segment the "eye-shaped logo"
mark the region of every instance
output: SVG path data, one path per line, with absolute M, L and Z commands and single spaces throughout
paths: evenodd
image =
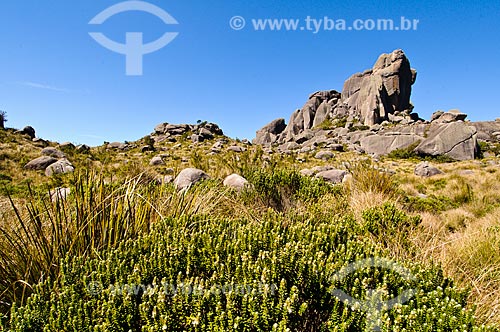
M 164 47 L 175 39 L 179 33 L 176 32 L 168 32 L 155 41 L 145 44 L 143 42 L 143 33 L 137 32 L 126 32 L 126 44 L 121 44 L 107 38 L 104 34 L 97 32 L 90 32 L 90 36 L 102 46 L 112 51 L 126 56 L 126 75 L 133 76 L 140 76 L 143 72 L 143 56 L 157 51 Z M 126 1 L 112 6 L 106 9 L 93 18 L 88 24 L 99 25 L 103 23 L 111 17 L 117 14 L 130 11 L 143 11 L 154 15 L 161 19 L 166 25 L 175 25 L 179 23 L 168 13 L 161 8 L 150 3 L 142 1 Z
M 399 304 L 404 304 L 413 297 L 417 292 L 413 289 L 409 289 L 404 291 L 396 297 L 387 301 L 383 301 L 383 290 L 368 290 L 366 293 L 366 300 L 361 300 L 355 299 L 345 293 L 343 290 L 335 289 L 332 294 L 354 310 L 358 309 L 365 312 L 367 317 L 366 326 L 366 331 L 381 331 L 380 326 L 382 315 L 382 311 L 390 310 Z M 372 267 L 382 268 L 387 270 L 391 270 L 398 273 L 406 281 L 415 281 L 416 279 L 409 270 L 387 259 L 381 258 L 372 258 L 374 257 L 349 264 L 331 277 L 330 282 L 340 281 L 349 275 L 357 271 Z

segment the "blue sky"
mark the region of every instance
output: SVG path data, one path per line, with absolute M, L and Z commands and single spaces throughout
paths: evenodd
M 372 67 L 379 54 L 402 48 L 419 74 L 411 96 L 416 112 L 427 119 L 437 109 L 459 108 L 473 120 L 489 120 L 500 116 L 500 110 L 497 102 L 500 52 L 500 4 L 499 0 L 471 1 L 304 1 L 282 0 L 253 1 L 149 0 L 178 20 L 178 25 L 166 25 L 154 15 L 139 11 L 119 13 L 98 27 L 87 24 L 95 15 L 121 0 L 20 0 L 0 2 L 0 109 L 8 113 L 8 126 L 20 128 L 31 124 L 41 138 L 98 145 L 106 141 L 134 140 L 149 134 L 157 123 L 195 123 L 198 119 L 216 122 L 233 138 L 253 138 L 256 130 L 275 118 L 282 117 L 288 120 L 291 113 L 305 103 L 309 94 L 317 90 L 342 89 L 343 83 L 350 75 Z M 251 20 L 262 18 L 304 19 L 308 16 L 317 19 L 325 17 L 344 20 L 390 18 L 398 22 L 401 16 L 420 20 L 417 31 L 321 31 L 315 34 L 310 31 L 254 31 Z M 163 49 L 144 56 L 144 72 L 142 76 L 125 76 L 125 56 L 107 50 L 94 41 L 88 34 L 97 31 L 123 44 L 126 32 L 143 32 L 146 42 L 154 41 L 167 32 L 179 32 L 178 37 Z M 247 20 L 246 28 L 239 31 L 232 30 L 228 21 L 237 14 Z

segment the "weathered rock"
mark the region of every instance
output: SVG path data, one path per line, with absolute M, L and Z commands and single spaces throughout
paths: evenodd
M 31 139 L 34 139 L 36 136 L 35 130 L 34 128 L 30 126 L 27 126 L 20 130 L 21 135 L 22 134 L 28 135 Z
M 42 155 L 54 157 L 59 159 L 60 158 L 64 158 L 66 155 L 61 151 L 53 147 L 47 147 L 43 149 L 42 149 L 41 153 Z
M 442 174 L 443 172 L 436 168 L 432 166 L 427 162 L 423 162 L 421 163 L 420 163 L 415 167 L 414 174 L 418 176 L 425 177 L 431 177 L 435 175 Z
M 342 183 L 344 178 L 347 174 L 347 172 L 342 170 L 337 170 L 333 169 L 335 170 L 329 170 L 320 172 L 315 175 L 316 178 L 320 178 L 326 181 L 331 183 L 336 184 Z
M 129 146 L 128 144 L 119 142 L 114 142 L 107 144 L 107 148 L 110 149 L 126 150 Z
M 285 120 L 282 118 L 273 120 L 273 121 L 263 127 L 256 132 L 256 137 L 253 141 L 254 144 L 258 144 L 262 145 L 271 144 L 276 142 L 277 136 L 283 132 L 286 127 Z
M 424 156 L 437 156 L 444 155 L 457 160 L 469 160 L 474 159 L 478 151 L 477 136 L 476 137 L 477 132 L 475 128 L 466 124 L 463 122 L 453 122 L 446 124 L 435 123 L 431 124 L 427 137 L 416 147 L 415 152 Z
M 76 146 L 76 151 L 80 153 L 84 153 L 90 151 L 90 147 L 87 145 L 83 144 Z
M 203 171 L 199 169 L 193 168 L 187 168 L 182 170 L 174 180 L 174 184 L 177 190 L 182 190 L 188 188 L 197 182 L 203 180 L 211 178 Z
M 165 163 L 161 157 L 160 156 L 156 156 L 151 159 L 150 164 L 152 166 L 161 166 L 165 164 Z
M 64 142 L 59 144 L 59 148 L 62 150 L 71 150 L 75 149 L 75 145 L 73 143 L 69 142 Z
M 231 174 L 224 179 L 223 184 L 225 186 L 236 190 L 237 191 L 241 191 L 247 187 L 249 186 L 249 184 L 247 180 L 243 177 L 237 174 Z
M 314 156 L 316 159 L 325 160 L 329 160 L 333 158 L 334 158 L 335 155 L 330 151 L 320 151 Z
M 73 172 L 75 168 L 74 167 L 67 159 L 62 159 L 48 166 L 45 170 L 45 175 L 47 176 L 51 176 L 55 174 L 64 174 L 68 173 Z
M 432 122 L 440 118 L 445 112 L 441 110 L 437 110 L 439 111 L 434 112 L 431 117 L 431 120 L 430 121 Z
M 353 76 L 346 81 L 342 93 L 341 108 L 347 109 L 352 116 L 357 116 L 363 124 L 370 126 L 388 119 L 388 115 L 398 111 L 411 110 L 413 108 L 410 102 L 411 87 L 414 83 L 416 79 L 416 71 L 411 69 L 409 61 L 402 50 L 396 50 L 389 54 L 382 54 L 377 61 L 372 69 Z
M 413 144 L 415 144 L 423 139 L 422 137 L 415 135 L 411 134 L 409 135 L 375 135 L 366 137 L 361 139 L 360 143 L 361 147 L 367 154 L 371 154 L 379 156 L 386 155 L 395 150 L 407 148 Z
M 49 156 L 42 156 L 31 161 L 24 166 L 25 169 L 34 170 L 44 170 L 49 166 L 54 163 L 57 162 L 57 159 Z
M 229 151 L 240 153 L 246 151 L 246 148 L 239 146 L 231 146 L 226 149 Z
M 430 121 L 433 121 L 441 123 L 448 123 L 458 121 L 463 121 L 467 118 L 467 114 L 463 113 L 458 110 L 451 110 L 447 112 L 444 112 L 438 117 Z M 433 114 L 433 118 L 438 115 L 435 113 Z
M 194 143 L 200 143 L 204 141 L 205 140 L 204 136 L 196 134 L 192 134 L 194 135 L 191 135 L 191 141 Z

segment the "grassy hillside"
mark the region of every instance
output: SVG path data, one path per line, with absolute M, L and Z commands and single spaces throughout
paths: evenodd
M 379 327 L 384 331 L 448 331 L 497 330 L 500 325 L 500 170 L 498 158 L 452 163 L 434 163 L 444 174 L 422 179 L 412 173 L 419 160 L 390 158 L 375 159 L 349 152 L 338 153 L 329 161 L 316 160 L 310 155 L 283 155 L 221 137 L 195 144 L 185 135 L 172 142 L 153 143 L 148 136 L 122 150 L 101 146 L 82 152 L 70 147 L 63 151 L 76 169 L 74 173 L 48 177 L 41 171 L 28 171 L 23 168 L 27 162 L 39 156 L 44 144 L 7 130 L 0 130 L 0 304 L 4 329 L 15 331 L 287 331 L 357 331 Z M 352 175 L 346 183 L 335 185 L 301 175 L 298 171 L 315 166 L 331 166 L 348 171 Z M 175 176 L 186 167 L 196 167 L 208 173 L 212 179 L 198 183 L 185 192 L 178 192 L 166 177 Z M 241 174 L 251 184 L 245 191 L 238 192 L 223 186 L 222 179 L 233 173 Z M 410 299 L 389 309 L 374 310 L 380 301 L 385 302 L 409 289 L 414 290 Z M 396 265 L 358 267 L 350 273 L 341 273 L 353 263 L 373 258 Z M 334 291 L 340 289 L 353 297 L 374 305 L 341 301 Z M 49 191 L 59 187 L 69 187 L 71 192 L 66 199 L 49 195 Z M 227 139 L 219 153 L 211 153 L 216 139 Z M 164 165 L 150 166 L 151 157 L 161 155 Z M 245 152 L 226 151 L 231 144 L 245 147 Z M 401 276 L 401 269 L 407 271 L 413 278 Z M 154 149 L 142 149 L 151 143 Z

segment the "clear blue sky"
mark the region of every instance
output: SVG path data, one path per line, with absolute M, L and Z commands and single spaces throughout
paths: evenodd
M 434 110 L 458 108 L 467 113 L 472 120 L 485 120 L 500 117 L 498 98 L 500 70 L 500 0 L 472 1 L 331 1 L 259 0 L 253 1 L 149 0 L 164 9 L 180 23 L 176 26 L 164 24 L 159 18 L 144 12 L 129 12 L 118 14 L 97 27 L 88 25 L 89 21 L 100 12 L 121 0 L 18 0 L 0 2 L 0 108 L 8 113 L 8 126 L 20 128 L 31 124 L 41 138 L 98 145 L 105 141 L 135 140 L 151 132 L 157 123 L 194 123 L 200 119 L 218 123 L 230 137 L 253 138 L 257 129 L 279 116 L 287 119 L 295 109 L 302 107 L 309 94 L 317 90 L 342 89 L 343 82 L 353 73 L 372 67 L 379 54 L 399 48 L 404 50 L 419 74 L 411 96 L 417 113 L 428 119 Z M 317 19 L 325 17 L 350 21 L 355 19 L 392 18 L 398 21 L 401 16 L 420 20 L 418 31 L 321 31 L 316 34 L 309 31 L 254 31 L 250 19 L 281 18 L 304 19 L 308 16 Z M 179 32 L 179 36 L 162 50 L 144 56 L 144 76 L 125 76 L 125 56 L 110 51 L 97 44 L 87 33 L 99 31 L 115 41 L 124 42 L 126 32 L 143 32 L 146 42 L 155 40 L 168 31 Z M 232 30 L 228 22 L 235 14 L 246 18 L 247 26 L 241 31 Z

